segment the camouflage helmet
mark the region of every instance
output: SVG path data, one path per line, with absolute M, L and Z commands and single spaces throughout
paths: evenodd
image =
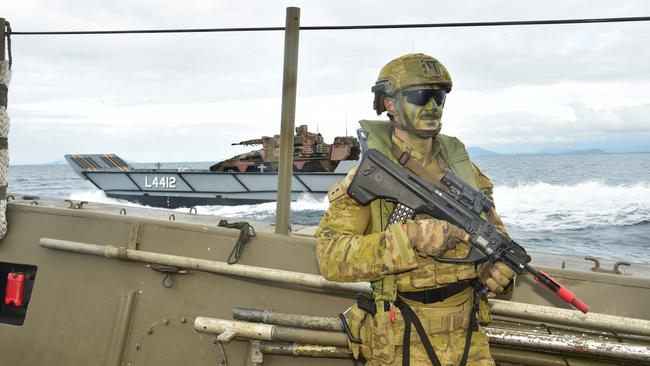
M 442 63 L 430 56 L 420 53 L 407 54 L 391 61 L 383 67 L 379 74 L 377 81 L 371 90 L 375 94 L 374 103 L 374 108 L 378 115 L 385 111 L 384 100 L 385 96 L 393 96 L 396 92 L 410 87 L 422 85 L 435 85 L 442 86 L 448 94 L 452 88 L 452 81 L 449 73 Z

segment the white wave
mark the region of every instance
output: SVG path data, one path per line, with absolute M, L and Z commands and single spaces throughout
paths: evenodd
M 494 197 L 497 209 L 507 226 L 528 231 L 563 230 L 631 225 L 650 220 L 650 183 L 614 186 L 594 181 L 568 185 L 557 185 L 546 183 L 522 183 L 515 186 L 495 186 Z M 233 206 L 196 206 L 197 213 L 221 217 L 240 218 L 262 221 L 267 221 L 276 215 L 276 201 L 261 204 Z M 315 211 L 326 211 L 329 205 L 326 197 L 315 197 L 304 193 L 298 200 L 291 203 L 291 210 L 295 213 Z M 101 190 L 73 192 L 69 198 L 74 200 L 145 207 L 137 204 L 107 197 Z M 188 208 L 178 208 L 177 212 L 187 212 Z
M 151 207 L 142 205 L 124 200 L 107 197 L 104 191 L 98 190 L 97 189 L 92 191 L 80 191 L 74 192 L 69 195 L 69 199 L 76 201 L 83 201 L 99 203 L 119 205 L 134 207 L 146 207 L 151 208 Z
M 258 204 L 231 206 L 221 206 L 217 205 L 207 206 L 197 206 L 197 213 L 225 217 L 246 217 L 259 220 L 263 220 L 275 215 L 277 205 L 276 201 Z M 327 197 L 322 198 L 313 196 L 308 194 L 302 194 L 297 201 L 291 202 L 291 212 L 310 211 L 326 211 L 329 205 Z M 176 209 L 179 211 L 185 211 L 188 209 Z
M 590 228 L 599 227 L 633 225 L 650 219 L 650 183 L 641 183 L 634 185 L 625 185 L 613 186 L 598 182 L 591 181 L 570 185 L 554 185 L 546 183 L 522 184 L 513 187 L 505 186 L 495 186 L 494 191 L 494 198 L 497 209 L 507 226 L 511 226 L 532 231 L 547 230 Z

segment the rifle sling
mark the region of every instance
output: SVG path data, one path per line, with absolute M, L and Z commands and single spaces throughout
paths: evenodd
M 434 366 L 441 366 L 432 345 L 416 313 L 405 302 L 398 298 L 394 303 L 400 310 L 404 318 L 405 328 L 403 343 L 403 353 L 402 366 L 410 366 L 410 339 L 411 323 L 415 327 L 418 334 L 430 360 Z M 424 179 L 434 184 L 439 184 L 441 180 L 429 172 L 420 164 L 411 157 L 410 152 L 401 150 L 398 146 L 392 143 L 391 150 L 392 154 L 403 167 L 405 167 Z M 464 351 L 459 366 L 465 366 L 467 362 L 472 335 L 473 331 L 478 330 L 477 314 L 479 297 L 475 293 L 474 303 L 471 310 L 470 319 L 466 335 Z
M 425 167 L 420 164 L 415 160 L 411 158 L 410 152 L 401 150 L 399 147 L 392 143 L 391 149 L 392 155 L 396 158 L 400 165 L 407 168 L 421 177 L 430 182 L 437 185 L 440 181 L 436 176 L 426 170 Z

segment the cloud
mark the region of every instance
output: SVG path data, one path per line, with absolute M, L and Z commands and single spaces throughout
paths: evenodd
M 645 136 L 644 117 L 650 97 L 650 23 L 619 23 L 615 24 L 476 28 L 334 31 L 301 31 L 296 124 L 307 123 L 330 139 L 345 132 L 346 119 L 350 134 L 357 120 L 373 118 L 370 89 L 382 65 L 401 54 L 419 50 L 441 59 L 451 72 L 456 87 L 449 97 L 443 121 L 447 133 L 458 135 L 470 144 L 505 150 L 560 144 L 612 141 L 614 133 Z M 14 70 L 9 92 L 9 111 L 15 128 L 12 156 L 34 161 L 61 153 L 61 139 L 79 151 L 88 143 L 136 160 L 180 160 L 178 156 L 202 160 L 207 156 L 230 156 L 234 154 L 228 143 L 279 131 L 282 82 L 283 32 L 100 36 L 13 36 Z M 285 6 L 300 6 L 302 25 L 382 24 L 629 16 L 650 14 L 650 4 L 644 0 L 550 2 L 497 0 L 492 2 L 466 1 L 461 8 L 456 2 L 386 1 L 257 1 L 235 2 L 192 0 L 183 2 L 129 1 L 33 1 L 3 4 L 3 16 L 11 21 L 14 31 L 92 29 L 200 28 L 284 25 Z M 44 139 L 38 146 L 22 139 L 36 129 L 58 139 Z M 79 129 L 60 136 L 55 129 L 65 125 Z M 178 144 L 167 136 L 175 135 L 192 143 Z M 150 144 L 146 152 L 139 144 Z

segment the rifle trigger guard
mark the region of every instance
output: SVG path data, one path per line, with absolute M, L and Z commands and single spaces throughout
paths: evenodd
M 472 245 L 468 254 L 465 258 L 455 258 L 433 257 L 438 261 L 444 263 L 476 264 L 486 261 L 488 257 L 477 249 L 476 247 Z

